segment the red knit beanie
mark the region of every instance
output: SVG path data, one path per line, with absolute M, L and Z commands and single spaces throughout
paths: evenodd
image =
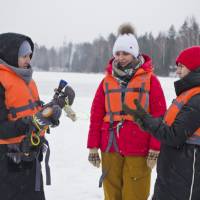
M 200 67 L 200 46 L 192 46 L 192 47 L 185 49 L 182 51 L 180 53 L 176 59 L 176 64 L 177 66 L 179 62 L 180 63 L 184 65 L 191 71 L 192 71 Z

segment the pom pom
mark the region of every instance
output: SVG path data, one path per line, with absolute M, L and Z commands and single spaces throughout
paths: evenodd
M 120 26 L 118 30 L 118 35 L 131 34 L 135 35 L 136 37 L 136 32 L 134 27 L 129 23 L 125 23 L 121 25 Z

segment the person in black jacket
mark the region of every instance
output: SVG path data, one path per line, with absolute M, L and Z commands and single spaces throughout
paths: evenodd
M 45 139 L 44 134 L 49 126 L 54 127 L 59 124 L 59 118 L 61 114 L 61 108 L 52 101 L 46 106 L 42 106 L 37 89 L 37 87 L 32 77 L 33 70 L 30 64 L 34 48 L 32 40 L 27 36 L 15 33 L 4 33 L 0 35 L 0 199 L 5 200 L 45 200 L 40 162 L 42 161 L 42 153 L 46 148 L 47 142 Z M 75 94 L 72 88 L 69 92 L 72 96 L 69 95 L 69 101 L 72 101 L 71 97 Z
M 145 130 L 161 141 L 161 149 L 157 164 L 157 177 L 152 200 L 200 200 L 200 122 L 200 46 L 193 46 L 182 51 L 176 59 L 177 69 L 177 74 L 181 79 L 177 81 L 174 84 L 177 97 L 172 103 L 165 115 L 164 118 L 154 118 L 150 115 L 141 107 L 139 102 L 135 101 L 136 110 L 131 109 L 125 105 L 122 106 L 126 112 L 135 118 L 138 124 Z

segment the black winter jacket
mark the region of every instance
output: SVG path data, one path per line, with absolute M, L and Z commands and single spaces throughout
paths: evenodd
M 27 162 L 23 161 L 17 164 L 7 157 L 7 145 L 0 145 L 0 199 L 5 200 L 45 200 L 43 188 L 43 183 L 41 178 L 41 191 L 36 193 L 35 189 L 35 181 L 36 165 L 35 161 Z M 33 44 L 30 38 L 23 35 L 12 33 L 5 34 L 0 34 L 0 59 L 4 61 L 9 65 L 14 67 L 18 67 L 18 51 L 21 44 L 24 40 L 29 41 L 33 51 Z M 21 134 L 25 133 L 28 128 L 26 124 L 22 120 L 12 121 L 8 121 L 8 111 L 5 104 L 5 90 L 0 83 L 0 139 L 2 139 L 19 136 Z
M 18 53 L 20 45 L 26 40 L 30 43 L 32 51 L 32 53 L 34 49 L 34 45 L 31 39 L 27 36 L 15 33 L 3 33 L 5 34 L 0 34 L 0 59 L 7 63 L 8 64 L 14 67 L 18 67 Z M 3 139 L 18 136 L 26 131 L 27 127 L 21 120 L 18 120 L 14 122 L 8 121 L 8 110 L 6 109 L 5 102 L 5 91 L 2 85 L 0 83 L 0 139 Z
M 199 94 L 192 97 L 186 105 L 185 104 L 178 114 L 174 122 L 171 127 L 167 126 L 160 117 L 156 119 L 149 117 L 145 118 L 144 121 L 149 132 L 158 139 L 162 142 L 160 153 L 158 160 L 157 167 L 157 177 L 154 190 L 153 200 L 200 200 L 200 146 L 188 144 L 185 143 L 189 135 L 192 135 L 200 126 L 200 94 Z M 196 86 L 200 86 L 200 69 L 189 73 L 187 76 L 180 80 L 175 82 L 175 88 L 177 96 L 183 92 L 192 88 Z

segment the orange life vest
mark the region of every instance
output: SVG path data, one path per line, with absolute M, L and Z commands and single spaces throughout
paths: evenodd
M 16 73 L 2 64 L 0 64 L 0 83 L 5 89 L 5 103 L 6 107 L 8 110 L 8 120 L 13 121 L 23 117 L 32 115 L 39 111 L 41 108 L 39 104 L 39 97 L 37 89 L 35 82 L 32 79 L 28 85 L 27 85 L 23 79 L 16 75 Z M 0 139 L 0 144 L 7 144 L 20 143 L 25 136 L 26 135 L 22 135 L 17 137 L 6 139 Z
M 143 69 L 144 68 L 139 68 L 132 79 L 129 82 L 126 88 L 122 88 L 119 83 L 112 75 L 108 74 L 104 79 L 103 86 L 105 94 L 105 102 L 106 114 L 104 118 L 105 123 L 106 122 L 115 121 L 120 121 L 124 120 L 124 119 L 133 121 L 133 118 L 129 115 L 125 115 L 122 111 L 122 98 L 121 96 L 124 91 L 125 94 L 124 99 L 124 103 L 130 107 L 130 108 L 135 109 L 134 99 L 138 99 L 141 104 L 143 108 L 149 112 L 150 111 L 149 106 L 149 100 L 150 84 L 150 80 L 152 73 L 153 72 L 148 72 Z
M 200 86 L 196 87 L 195 87 L 182 93 L 175 99 L 173 101 L 171 105 L 165 115 L 164 120 L 167 125 L 171 126 L 175 120 L 177 115 L 185 104 L 195 95 L 199 94 L 200 92 Z M 190 143 L 197 143 L 194 141 L 199 140 L 200 140 L 200 128 L 198 128 L 193 135 L 189 138 L 188 138 L 187 142 Z

